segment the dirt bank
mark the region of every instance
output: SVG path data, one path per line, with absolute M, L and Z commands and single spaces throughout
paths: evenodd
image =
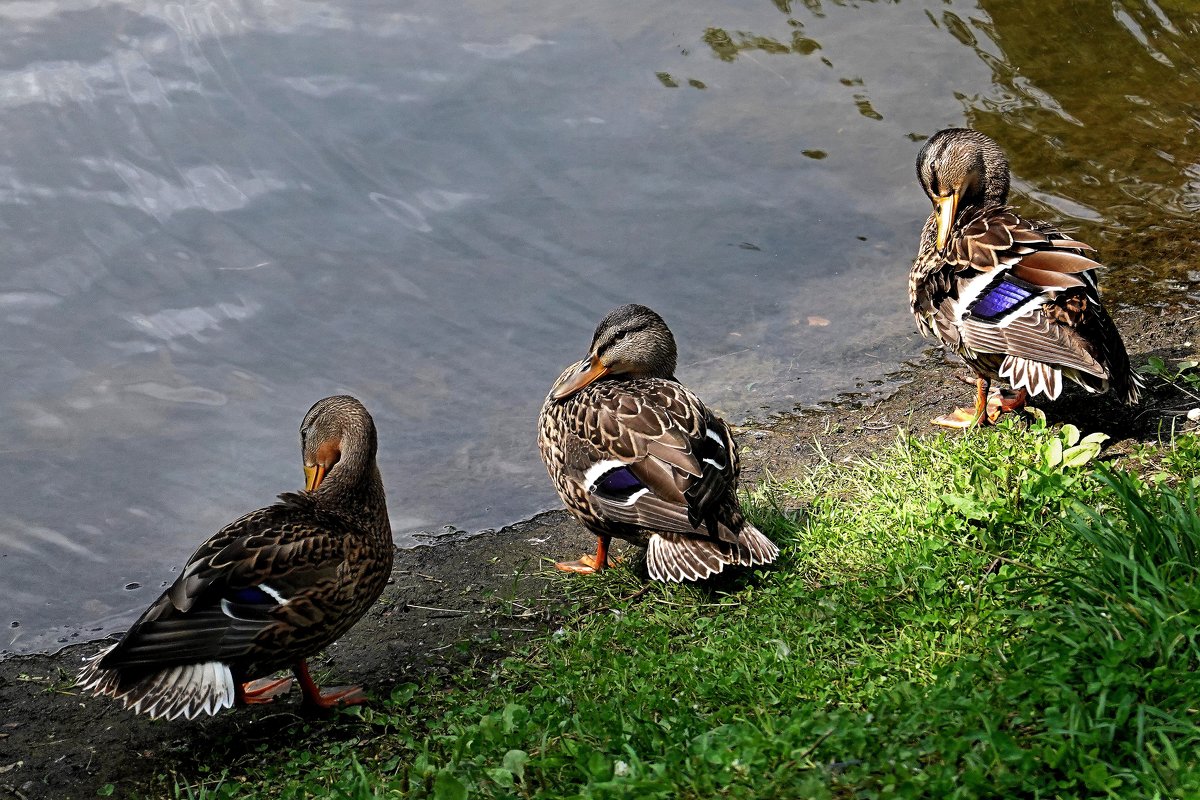
M 392 686 L 430 674 L 449 674 L 469 664 L 503 655 L 517 642 L 560 622 L 557 586 L 564 580 L 581 580 L 549 570 L 550 560 L 576 556 L 595 542 L 563 512 L 552 512 L 491 534 L 398 553 L 391 582 L 383 598 L 357 627 L 327 653 L 318 666 L 336 682 L 360 682 L 375 694 L 386 694 Z M 114 796 L 169 794 L 169 787 L 150 782 L 155 773 L 175 773 L 196 781 L 210 767 L 219 773 L 221 764 L 205 764 L 212 742 L 233 743 L 246 754 L 305 724 L 335 725 L 302 720 L 291 702 L 225 714 L 196 722 L 154 722 L 119 711 L 110 701 L 82 697 L 72 689 L 72 677 L 82 657 L 99 649 L 92 644 L 70 648 L 57 655 L 13 658 L 0 662 L 0 798 L 91 798 L 111 783 Z M 866 406 L 850 400 L 775 418 L 739 429 L 744 481 L 751 485 L 768 472 L 783 478 L 824 458 L 837 461 L 869 454 L 896 435 L 896 430 L 930 431 L 929 419 L 971 399 L 973 390 L 957 377 L 966 373 L 933 354 L 906 370 L 907 382 L 890 397 Z M 1189 401 L 1172 388 L 1160 386 L 1134 411 L 1078 392 L 1042 408 L 1051 419 L 1110 433 L 1109 452 L 1119 453 L 1135 441 L 1154 441 L 1168 418 L 1183 424 Z M 1152 309 L 1123 309 L 1117 316 L 1136 364 L 1153 355 L 1174 361 L 1195 356 L 1198 313 L 1178 303 Z M 334 735 L 354 736 L 342 725 Z

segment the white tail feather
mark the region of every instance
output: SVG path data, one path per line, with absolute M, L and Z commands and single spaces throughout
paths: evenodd
M 667 582 L 696 581 L 703 580 L 723 571 L 726 566 L 758 566 L 772 563 L 779 554 L 778 547 L 752 525 L 744 523 L 735 544 L 687 537 L 680 535 L 669 537 L 658 534 L 651 535 L 647 545 L 646 562 L 648 574 L 652 579 Z
M 999 377 L 1009 382 L 1013 389 L 1025 389 L 1033 396 L 1042 395 L 1052 400 L 1058 397 L 1062 389 L 1062 371 L 1048 364 L 1015 356 L 1006 356 L 998 372 Z M 1089 392 L 1095 392 L 1095 389 L 1080 382 Z
M 731 561 L 710 542 L 702 539 L 669 538 L 654 533 L 648 540 L 646 560 L 648 573 L 652 579 L 666 582 L 699 581 L 721 572 Z
M 202 714 L 214 715 L 223 709 L 233 706 L 235 698 L 235 684 L 229 667 L 221 662 L 213 661 L 173 666 L 149 675 L 123 690 L 120 685 L 120 670 L 100 668 L 99 663 L 112 648 L 110 647 L 87 660 L 78 677 L 78 686 L 98 696 L 104 695 L 111 696 L 126 709 L 155 718 L 173 719 L 183 717 L 190 720 Z
M 747 566 L 767 565 L 774 562 L 779 554 L 779 548 L 768 538 L 750 523 L 745 522 L 739 534 L 739 549 L 749 549 L 750 555 L 748 559 L 743 555 L 740 564 Z

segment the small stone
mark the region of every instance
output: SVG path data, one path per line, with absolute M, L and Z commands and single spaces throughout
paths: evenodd
M 1200 407 L 1195 407 L 1197 408 L 1193 408 L 1187 412 L 1187 420 L 1194 422 L 1200 421 Z

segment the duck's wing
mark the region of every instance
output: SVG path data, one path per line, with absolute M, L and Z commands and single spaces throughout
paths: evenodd
M 643 379 L 606 385 L 582 419 L 578 432 L 596 454 L 580 477 L 596 516 L 650 530 L 708 536 L 736 542 L 736 533 L 729 528 L 733 516 L 740 517 L 734 497 L 738 472 L 736 449 L 727 425 L 707 408 L 692 392 L 672 380 Z
M 1083 254 L 1094 251 L 1091 246 L 1063 235 L 1049 225 L 1024 219 L 1008 208 L 991 206 L 977 213 L 954 232 L 947 247 L 946 260 L 960 273 L 970 271 L 989 271 L 1021 265 L 1028 278 L 1039 278 L 1049 287 L 1066 288 L 1095 285 L 1093 270 L 1101 265 Z
M 941 312 L 953 321 L 966 353 L 1004 355 L 999 373 L 1015 386 L 1056 398 L 1061 389 L 1063 370 L 1094 391 L 1110 376 L 1104 354 L 1110 339 L 1125 353 L 1118 333 L 1101 304 L 1096 283 L 1097 262 L 1087 255 L 1092 247 L 1064 236 L 1047 225 L 1026 221 L 1006 208 L 982 212 L 964 226 L 948 247 L 947 260 L 955 269 L 956 291 L 943 302 Z
M 138 668 L 157 669 L 176 664 L 216 661 L 226 663 L 249 657 L 256 648 L 286 649 L 288 628 L 321 622 L 302 618 L 310 614 L 317 595 L 340 592 L 345 581 L 346 546 L 353 536 L 347 523 L 319 511 L 308 495 L 281 494 L 281 502 L 246 515 L 215 534 L 190 558 L 179 577 L 146 611 L 118 644 L 104 655 L 96 666 L 135 675 Z M 268 643 L 259 639 L 270 628 L 275 628 Z

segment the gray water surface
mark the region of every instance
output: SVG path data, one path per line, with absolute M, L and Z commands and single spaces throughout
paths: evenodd
M 374 413 L 396 541 L 408 546 L 448 525 L 477 532 L 558 504 L 535 451 L 534 419 L 543 396 L 563 366 L 584 355 L 594 324 L 613 305 L 636 300 L 660 310 L 680 339 L 680 377 L 734 421 L 889 385 L 887 376 L 923 349 L 906 309 L 905 275 L 928 204 L 912 175 L 920 140 L 947 124 L 975 124 L 1010 148 L 1020 204 L 1079 229 L 1124 267 L 1106 277 L 1114 301 L 1186 274 L 1200 200 L 1199 15 L 1181 4 L 997 2 L 792 3 L 787 0 L 567 3 L 544 0 L 145 3 L 50 0 L 0 4 L 0 230 L 3 234 L 0 537 L 0 652 L 31 652 L 124 629 L 200 542 L 231 519 L 302 485 L 297 428 L 303 412 L 321 396 L 350 391 Z

